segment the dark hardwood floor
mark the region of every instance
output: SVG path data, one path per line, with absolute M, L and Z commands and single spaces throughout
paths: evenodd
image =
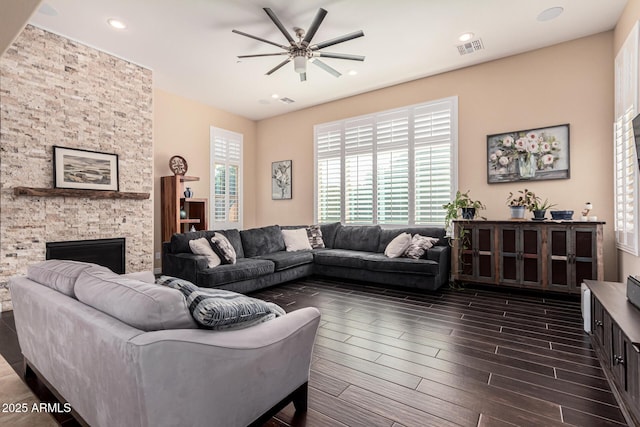
M 312 278 L 263 290 L 251 295 L 277 303 L 288 311 L 315 305 L 322 313 L 311 369 L 308 412 L 300 417 L 290 404 L 266 424 L 271 427 L 300 426 L 507 426 L 511 425 L 534 426 L 616 426 L 627 425 L 582 326 L 579 301 L 558 296 L 521 293 L 506 290 L 468 289 L 419 292 Z M 11 312 L 0 314 L 0 353 L 20 373 L 21 359 Z M 46 401 L 41 385 L 29 384 L 40 398 Z M 64 426 L 74 425 L 71 419 L 62 420 Z

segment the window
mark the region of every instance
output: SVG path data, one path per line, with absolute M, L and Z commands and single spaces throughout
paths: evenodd
M 210 199 L 212 204 L 210 209 L 212 229 L 227 229 L 231 228 L 242 229 L 242 153 L 243 135 L 222 129 L 211 127 L 210 135 L 211 141 L 210 151 L 211 155 L 211 195 Z
M 441 206 L 450 201 L 456 187 L 457 119 L 457 96 L 436 101 L 315 126 L 314 130 L 316 179 L 315 198 L 315 217 L 317 222 L 323 223 L 339 221 L 349 224 L 395 224 L 399 225 L 428 224 L 444 224 L 445 213 Z
M 636 24 L 615 59 L 615 108 L 614 139 L 615 219 L 614 224 L 617 248 L 638 256 L 638 168 L 632 121 L 637 112 L 638 100 L 638 24 Z

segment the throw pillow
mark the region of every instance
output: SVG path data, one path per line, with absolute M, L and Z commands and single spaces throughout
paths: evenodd
M 394 238 L 387 246 L 384 253 L 387 257 L 392 258 L 397 258 L 402 256 L 411 243 L 411 234 L 404 232 Z
M 208 263 L 208 267 L 211 268 L 215 267 L 221 264 L 221 260 L 219 256 L 215 253 L 211 246 L 205 237 L 197 239 L 193 239 L 189 241 L 189 245 L 191 250 L 194 254 L 203 255 L 207 257 Z
M 299 228 L 301 229 L 287 230 L 281 230 L 283 238 L 285 243 L 286 251 L 290 252 L 292 251 L 309 250 L 313 249 L 312 248 L 309 241 L 306 228 Z
M 325 246 L 320 225 L 312 225 L 308 227 L 307 226 L 306 230 L 309 242 L 312 249 L 325 248 Z
M 237 257 L 235 250 L 229 240 L 223 235 L 221 233 L 215 232 L 214 236 L 211 239 L 211 246 L 214 251 L 225 264 L 235 264 Z
M 190 311 L 195 321 L 203 327 L 216 330 L 227 329 L 239 329 L 252 326 L 286 314 L 284 310 L 275 304 L 226 290 L 207 288 L 199 288 L 189 281 L 169 276 L 161 276 L 156 283 L 181 291 L 185 297 Z
M 417 234 L 413 236 L 413 237 L 409 246 L 405 251 L 404 256 L 408 258 L 419 259 L 425 254 L 426 250 L 430 249 L 433 245 L 439 241 L 439 238 L 429 237 Z

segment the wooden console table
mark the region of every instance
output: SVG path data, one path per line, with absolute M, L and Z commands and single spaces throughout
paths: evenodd
M 603 222 L 514 220 L 508 221 L 464 220 L 455 220 L 454 225 L 454 233 L 452 263 L 452 273 L 454 280 L 487 284 L 576 294 L 580 294 L 580 284 L 586 279 L 603 280 Z
M 591 291 L 591 339 L 593 347 L 596 351 L 625 417 L 630 417 L 629 425 L 640 425 L 640 351 L 638 346 L 640 342 L 640 310 L 631 304 L 626 297 L 626 285 L 621 283 L 585 280 L 585 284 Z

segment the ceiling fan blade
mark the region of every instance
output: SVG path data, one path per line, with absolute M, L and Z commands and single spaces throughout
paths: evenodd
M 303 46 L 307 47 L 317 31 L 322 22 L 327 14 L 327 10 L 320 8 L 317 13 L 311 25 L 307 31 L 303 40 L 302 41 Z
M 295 41 L 272 10 L 269 8 L 262 8 L 277 27 L 287 39 L 291 45 L 295 45 Z
M 237 30 L 233 29 L 232 32 L 247 37 L 260 41 L 279 47 L 286 50 L 288 47 L 256 36 Z
M 283 52 L 279 53 L 261 54 L 246 55 L 242 55 L 236 57 L 238 58 L 247 58 L 258 57 L 277 56 L 286 55 L 289 53 L 287 52 Z
M 305 82 L 307 80 L 306 76 L 306 72 L 304 73 L 300 73 L 300 80 L 301 82 Z
M 364 56 L 347 54 L 334 53 L 316 52 L 315 51 L 314 56 L 339 59 L 351 60 L 360 61 L 364 61 L 365 57 Z
M 340 77 L 342 74 L 327 64 L 323 62 L 318 59 L 314 59 L 313 63 L 336 77 Z
M 289 58 L 283 61 L 275 67 L 270 70 L 266 73 L 266 75 L 270 75 L 291 61 L 291 59 Z
M 364 36 L 363 30 L 361 30 L 349 34 L 332 39 L 310 46 L 312 50 L 316 50 L 320 49 L 337 44 L 357 38 Z

